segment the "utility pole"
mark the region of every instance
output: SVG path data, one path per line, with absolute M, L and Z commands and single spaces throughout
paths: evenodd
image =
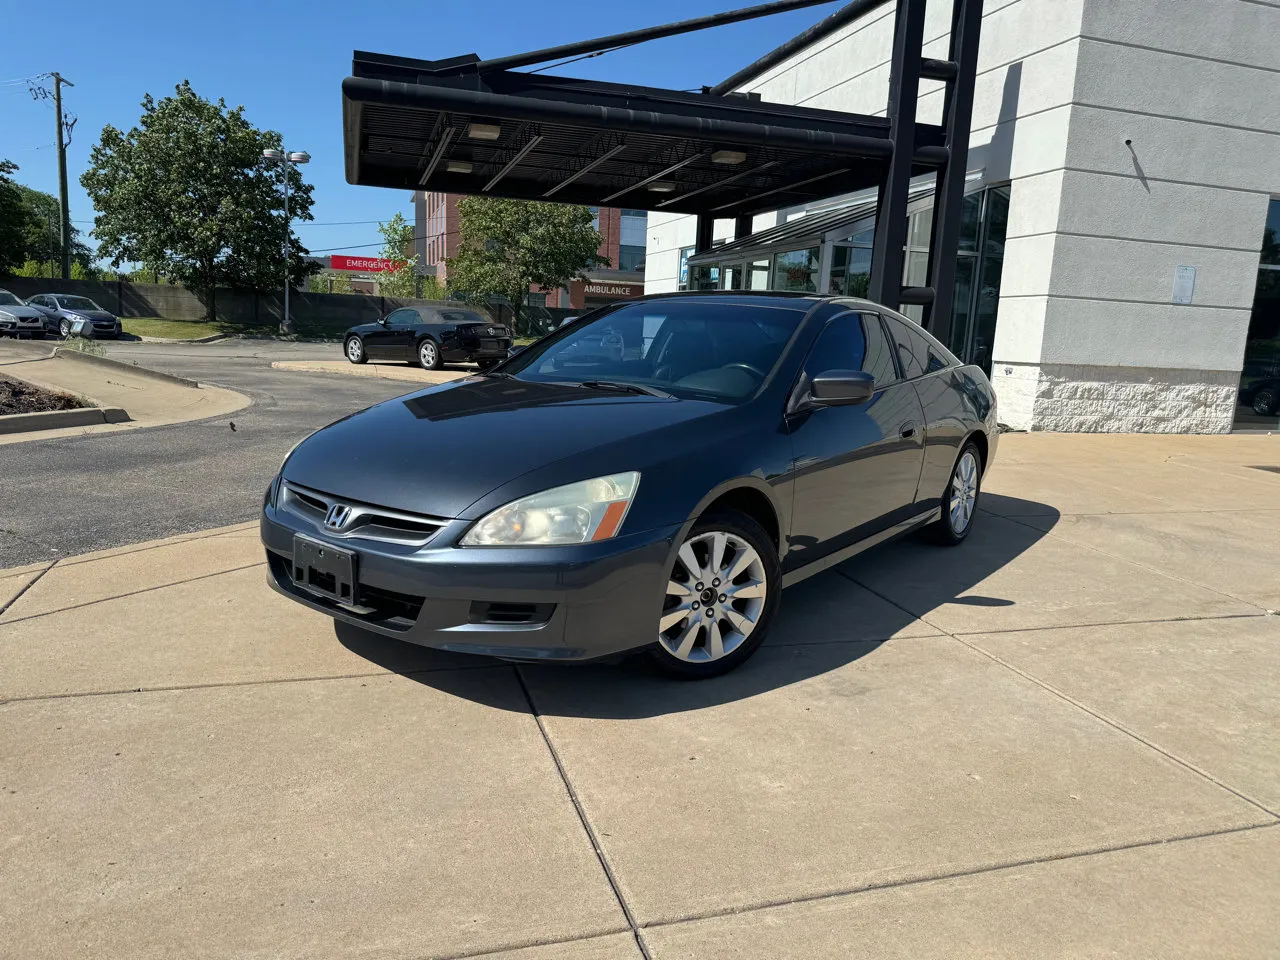
M 60 198 L 61 277 L 68 280 L 70 274 L 71 244 L 66 159 L 66 151 L 61 92 L 61 85 L 74 86 L 70 81 L 65 80 L 58 72 L 51 73 L 55 83 L 55 106 L 57 129 L 57 140 Z

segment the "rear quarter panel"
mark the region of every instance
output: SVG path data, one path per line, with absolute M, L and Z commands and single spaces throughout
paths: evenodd
M 988 462 L 994 453 L 996 431 L 994 390 L 979 368 L 971 366 L 949 368 L 913 381 L 925 414 L 926 426 L 925 447 L 917 503 L 927 507 L 938 504 L 965 439 L 977 432 L 982 432 L 988 439 Z

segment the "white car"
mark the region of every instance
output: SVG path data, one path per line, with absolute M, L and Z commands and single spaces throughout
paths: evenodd
M 0 336 L 27 337 L 43 339 L 45 330 L 43 312 L 25 304 L 23 300 L 6 290 L 0 288 Z

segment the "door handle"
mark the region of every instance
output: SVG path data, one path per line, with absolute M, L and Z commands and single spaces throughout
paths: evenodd
M 908 422 L 903 424 L 900 429 L 900 436 L 906 440 L 915 436 L 918 427 L 917 423 L 913 421 Z

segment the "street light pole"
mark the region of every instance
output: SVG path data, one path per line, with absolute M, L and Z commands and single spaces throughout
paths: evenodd
M 289 210 L 290 171 L 293 165 L 307 163 L 311 159 L 309 154 L 304 151 L 290 152 L 274 149 L 264 149 L 263 157 L 266 162 L 280 164 L 284 169 L 284 198 L 285 232 L 283 248 L 284 272 L 283 314 L 279 330 L 283 334 L 289 334 L 293 332 L 289 303 L 290 284 L 290 246 L 291 224 Z

